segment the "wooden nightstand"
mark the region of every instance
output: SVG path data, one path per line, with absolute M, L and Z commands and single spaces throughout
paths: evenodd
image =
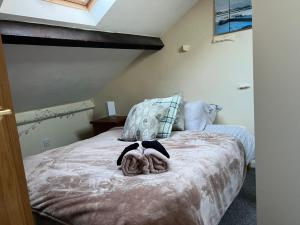
M 111 117 L 107 117 L 98 119 L 90 122 L 93 126 L 93 132 L 94 136 L 95 136 L 108 130 L 114 127 L 117 127 L 124 126 L 125 122 L 127 117 L 125 116 L 113 116 Z

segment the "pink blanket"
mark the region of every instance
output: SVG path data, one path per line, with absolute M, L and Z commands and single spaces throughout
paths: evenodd
M 26 158 L 24 161 L 31 205 L 34 210 L 40 214 L 71 225 L 128 225 L 217 225 L 225 212 L 238 193 L 243 183 L 245 174 L 245 155 L 242 145 L 231 137 L 219 135 L 185 131 L 174 133 L 171 138 L 160 141 L 168 150 L 171 156 L 169 171 L 159 174 L 142 175 L 130 177 L 123 175 L 116 165 L 116 160 L 128 143 L 117 141 L 121 134 L 121 129 L 114 129 L 93 138 L 64 147 L 48 151 L 38 155 Z M 161 166 L 152 168 L 159 171 Z

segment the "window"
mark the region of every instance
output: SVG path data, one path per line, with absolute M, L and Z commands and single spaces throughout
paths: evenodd
M 57 4 L 64 5 L 64 6 L 71 7 L 84 10 L 90 10 L 93 6 L 96 0 L 46 0 L 46 1 Z

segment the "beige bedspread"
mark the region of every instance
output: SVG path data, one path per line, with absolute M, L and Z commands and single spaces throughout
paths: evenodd
M 121 133 L 121 129 L 114 129 L 88 140 L 80 142 L 64 147 L 51 150 L 35 156 L 29 157 L 24 160 L 31 204 L 34 211 L 57 220 L 65 224 L 78 225 L 217 225 L 225 212 L 238 193 L 244 180 L 245 172 L 245 159 L 243 147 L 233 138 L 220 135 L 186 131 L 182 132 L 175 132 L 172 137 L 161 141 L 171 155 L 169 171 L 158 175 L 143 175 L 132 177 L 123 176 L 122 172 L 117 168 L 116 161 L 120 153 L 129 144 L 117 140 Z

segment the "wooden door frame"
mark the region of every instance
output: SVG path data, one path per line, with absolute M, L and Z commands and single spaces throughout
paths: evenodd
M 21 151 L 13 106 L 7 71 L 1 35 L 0 33 L 0 107 L 7 109 L 11 109 L 13 115 L 8 115 L 0 118 L 0 203 L 0 212 L 1 224 L 10 225 L 33 225 L 33 219 L 32 212 L 29 200 L 27 185 L 23 163 Z

